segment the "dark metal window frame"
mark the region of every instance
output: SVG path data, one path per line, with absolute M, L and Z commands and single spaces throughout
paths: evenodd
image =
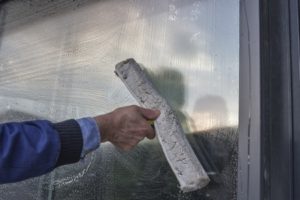
M 300 199 L 300 105 L 299 38 L 299 11 L 298 0 L 241 0 L 240 5 L 240 100 L 239 133 L 239 156 L 238 179 L 238 200 L 257 200 L 261 199 L 280 200 Z

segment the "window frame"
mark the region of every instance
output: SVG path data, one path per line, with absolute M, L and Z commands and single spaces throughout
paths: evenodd
M 280 200 L 300 199 L 300 172 L 299 166 L 300 162 L 300 125 L 299 121 L 300 117 L 300 102 L 299 37 L 299 11 L 298 0 L 241 0 L 240 5 L 240 59 L 239 138 L 238 193 L 238 200 L 257 200 L 261 199 Z

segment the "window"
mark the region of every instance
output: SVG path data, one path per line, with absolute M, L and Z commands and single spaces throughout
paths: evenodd
M 48 119 L 54 121 L 91 116 L 108 112 L 118 107 L 137 103 L 113 72 L 116 63 L 132 56 L 146 68 L 154 83 L 174 109 L 181 122 L 191 144 L 212 180 L 209 186 L 199 191 L 184 194 L 179 191 L 178 184 L 164 157 L 158 142 L 145 140 L 134 150 L 128 153 L 118 151 L 111 144 L 102 144 L 98 150 L 90 154 L 84 162 L 59 168 L 47 175 L 18 183 L 0 186 L 0 199 L 16 199 L 21 196 L 25 199 L 101 199 L 105 200 L 160 199 L 236 199 L 237 161 L 237 143 L 239 72 L 239 0 L 166 0 L 156 1 L 152 0 L 62 1 L 10 1 L 0 4 L 0 122 L 35 119 Z

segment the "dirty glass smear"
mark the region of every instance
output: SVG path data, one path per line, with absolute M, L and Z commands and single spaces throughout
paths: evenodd
M 55 121 L 94 115 L 108 112 L 118 107 L 137 103 L 113 73 L 115 64 L 132 56 L 145 67 L 160 93 L 164 96 L 175 111 L 194 150 L 213 180 L 205 189 L 187 194 L 182 194 L 157 141 L 144 140 L 133 152 L 126 153 L 118 151 L 111 144 L 104 144 L 83 162 L 60 168 L 47 175 L 18 183 L 0 186 L 0 199 L 43 199 L 101 199 L 105 200 L 160 199 L 168 200 L 177 199 L 235 199 L 237 160 L 238 88 L 239 2 L 235 0 L 164 0 L 160 1 L 150 0 L 86 0 L 30 1 L 6 1 L 0 5 L 0 122 L 36 119 L 47 119 Z

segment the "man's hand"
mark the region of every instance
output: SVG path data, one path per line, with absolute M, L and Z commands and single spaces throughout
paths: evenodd
M 160 114 L 160 110 L 155 110 L 147 109 L 137 106 L 133 105 L 133 106 L 122 107 L 117 109 L 110 113 L 103 115 L 98 116 L 94 118 L 98 125 L 101 135 L 101 141 L 104 142 L 108 141 L 120 148 L 124 150 L 130 150 L 142 140 L 146 137 L 152 140 L 155 136 L 154 130 L 149 123 L 148 120 L 153 120 L 157 119 Z

